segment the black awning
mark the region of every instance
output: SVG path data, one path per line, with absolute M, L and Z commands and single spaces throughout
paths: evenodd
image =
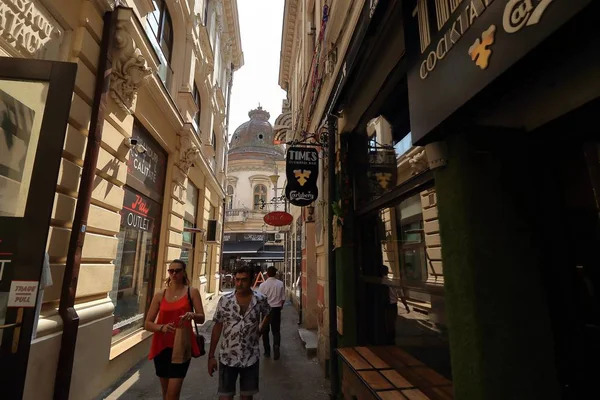
M 243 260 L 250 261 L 258 260 L 275 261 L 284 261 L 284 251 L 260 251 L 255 254 L 244 255 L 240 258 Z
M 243 241 L 241 242 L 224 242 L 223 249 L 223 254 L 232 254 L 253 253 L 257 253 L 259 249 L 263 246 L 263 241 Z
M 261 252 L 267 252 L 265 253 L 274 252 L 279 252 L 283 253 L 284 251 L 284 247 L 281 245 L 265 245 L 261 250 Z

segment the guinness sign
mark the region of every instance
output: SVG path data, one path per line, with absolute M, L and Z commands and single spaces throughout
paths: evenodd
M 307 206 L 317 200 L 318 196 L 317 180 L 319 171 L 319 161 L 318 152 L 315 148 L 297 147 L 290 147 L 287 153 L 286 162 L 286 169 L 287 185 L 285 191 L 286 198 L 294 205 L 300 207 Z

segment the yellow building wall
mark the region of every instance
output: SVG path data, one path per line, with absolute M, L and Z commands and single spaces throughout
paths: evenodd
M 76 306 L 80 320 L 71 387 L 71 399 L 92 399 L 119 378 L 147 354 L 151 334 L 141 330 L 117 343 L 111 344 L 114 306 L 107 294 L 112 291 L 123 201 L 129 151 L 126 140 L 132 135 L 134 116 L 168 154 L 155 286 L 158 291 L 163 287 L 168 263 L 181 255 L 186 175 L 199 188 L 201 201 L 198 206 L 197 226 L 206 228 L 211 207 L 215 208 L 215 219 L 222 221 L 225 176 L 222 157 L 217 155 L 217 165 L 211 168 L 205 154 L 210 146 L 202 146 L 200 140 L 207 142 L 211 130 L 216 130 L 219 149 L 226 145 L 225 117 L 222 88 L 212 85 L 214 54 L 210 54 L 206 44 L 200 44 L 198 31 L 190 31 L 194 2 L 169 2 L 176 39 L 174 52 L 178 61 L 173 61 L 174 78 L 168 93 L 154 72 L 157 65 L 146 39 L 136 37 L 136 44 L 153 72 L 146 85 L 141 88 L 130 113 L 120 108 L 110 96 L 103 126 L 103 135 L 97 164 L 78 284 Z M 53 285 L 45 289 L 36 338 L 31 345 L 24 399 L 44 400 L 52 398 L 63 323 L 57 312 L 90 124 L 100 51 L 104 14 L 115 2 L 103 0 L 22 0 L 41 9 L 61 33 L 59 49 L 34 55 L 20 53 L 5 32 L 0 33 L 0 56 L 43 58 L 76 63 L 78 68 L 56 189 L 47 244 Z M 200 277 L 196 267 L 193 282 L 205 295 L 219 287 L 215 274 L 219 267 L 220 235 L 216 243 L 207 245 L 212 247 L 212 257 L 208 259 L 205 277 Z M 234 35 L 234 54 L 222 55 L 239 68 L 243 61 L 237 28 L 233 28 L 237 12 L 231 0 L 226 0 L 222 10 L 228 34 Z M 190 100 L 192 84 L 198 85 L 204 97 L 202 108 L 202 132 L 185 147 L 181 139 L 197 135 L 191 126 L 198 107 Z M 128 1 L 136 16 L 126 23 L 134 32 L 144 25 L 148 1 Z M 191 166 L 185 167 L 183 152 L 191 146 L 201 150 Z M 201 260 L 205 239 L 197 240 L 195 260 Z M 12 6 L 13 0 L 0 0 L 0 10 Z M 203 7 L 203 0 L 197 0 L 196 7 Z M 132 34 L 145 35 L 143 30 Z

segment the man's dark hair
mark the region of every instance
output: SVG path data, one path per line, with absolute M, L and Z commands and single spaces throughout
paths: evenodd
M 254 273 L 253 268 L 247 265 L 243 265 L 236 268 L 234 275 L 246 273 L 250 278 L 251 281 L 253 279 Z
M 277 270 L 274 266 L 271 266 L 267 268 L 267 275 L 270 277 L 275 277 Z

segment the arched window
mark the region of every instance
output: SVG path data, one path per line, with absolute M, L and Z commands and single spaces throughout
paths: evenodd
M 226 195 L 227 193 L 227 207 L 228 209 L 232 209 L 233 207 L 233 202 L 234 190 L 232 186 L 230 185 L 228 185 Z
M 255 186 L 254 191 L 254 210 L 261 210 L 261 205 L 265 202 L 267 201 L 267 189 L 265 185 L 260 184 Z
M 148 17 L 148 22 L 163 54 L 170 65 L 171 62 L 173 43 L 173 33 L 172 20 L 169 12 L 167 8 L 165 0 L 153 0 L 154 10 Z

